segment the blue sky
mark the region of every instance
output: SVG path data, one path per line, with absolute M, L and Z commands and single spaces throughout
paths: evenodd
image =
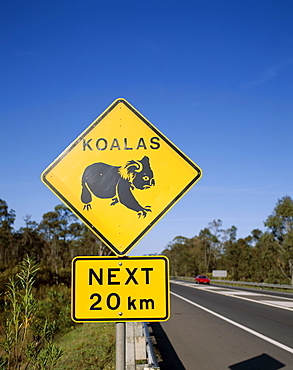
M 173 238 L 179 235 L 190 237 L 196 235 L 214 219 L 222 219 L 224 230 L 234 225 L 238 228 L 238 237 L 246 237 L 255 227 L 264 230 L 263 223 L 273 210 L 278 199 L 286 195 L 292 196 L 293 82 L 293 4 L 291 0 L 191 0 L 141 0 L 109 1 L 89 0 L 11 1 L 0 0 L 0 61 L 1 65 L 0 96 L 1 153 L 0 158 L 0 196 L 16 214 L 15 230 L 24 225 L 23 218 L 27 215 L 39 223 L 42 216 L 61 202 L 39 181 L 42 171 L 103 111 L 118 97 L 125 98 L 196 163 L 203 169 L 203 177 L 131 251 L 132 255 L 160 253 Z

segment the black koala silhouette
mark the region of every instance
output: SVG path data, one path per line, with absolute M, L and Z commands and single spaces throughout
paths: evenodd
M 145 156 L 140 160 L 130 160 L 123 166 L 113 166 L 101 162 L 90 165 L 85 169 L 82 178 L 82 187 L 81 200 L 84 204 L 84 209 L 91 209 L 92 194 L 99 198 L 105 199 L 112 198 L 111 206 L 120 203 L 132 210 L 137 212 L 138 217 L 146 217 L 147 212 L 151 212 L 151 206 L 142 207 L 137 201 L 134 196 L 132 190 L 135 189 L 145 190 L 155 185 L 154 175 L 150 167 L 149 158 Z

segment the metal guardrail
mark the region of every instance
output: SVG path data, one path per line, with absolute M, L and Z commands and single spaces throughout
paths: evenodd
M 221 280 L 211 279 L 211 282 L 226 284 L 239 285 L 255 286 L 260 287 L 267 288 L 284 289 L 288 289 L 293 290 L 293 285 L 274 284 L 264 283 L 247 282 L 243 281 L 239 281 Z M 172 279 L 181 279 L 194 281 L 196 279 L 189 277 L 175 276 L 171 276 Z
M 148 363 L 150 369 L 160 369 L 157 362 L 156 355 L 155 355 L 151 339 L 149 332 L 147 323 L 144 322 L 143 325 L 146 342 L 147 359 Z
M 293 290 L 293 285 L 274 284 L 264 283 L 246 282 L 241 281 L 217 280 L 212 279 L 211 282 L 223 283 L 242 285 L 254 286 L 261 287 L 274 288 L 285 289 L 289 289 Z
M 160 370 L 154 350 L 151 338 L 148 327 L 148 323 L 144 322 L 126 322 L 126 351 L 125 355 L 126 359 L 125 370 Z

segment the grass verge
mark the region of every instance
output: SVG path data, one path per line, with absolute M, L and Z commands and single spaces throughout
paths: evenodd
M 91 323 L 77 325 L 72 330 L 56 340 L 57 344 L 65 351 L 58 363 L 56 368 L 60 370 L 73 370 L 71 369 L 88 370 L 92 369 L 101 370 L 115 370 L 115 324 L 111 323 Z

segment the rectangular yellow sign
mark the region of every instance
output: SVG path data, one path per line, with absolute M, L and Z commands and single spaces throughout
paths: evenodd
M 151 322 L 156 321 L 165 321 L 169 319 L 170 313 L 169 263 L 168 259 L 164 256 L 129 257 L 117 258 L 119 257 L 89 256 L 81 256 L 73 259 L 72 264 L 72 320 L 76 322 L 97 322 L 102 321 L 106 322 L 145 321 Z

